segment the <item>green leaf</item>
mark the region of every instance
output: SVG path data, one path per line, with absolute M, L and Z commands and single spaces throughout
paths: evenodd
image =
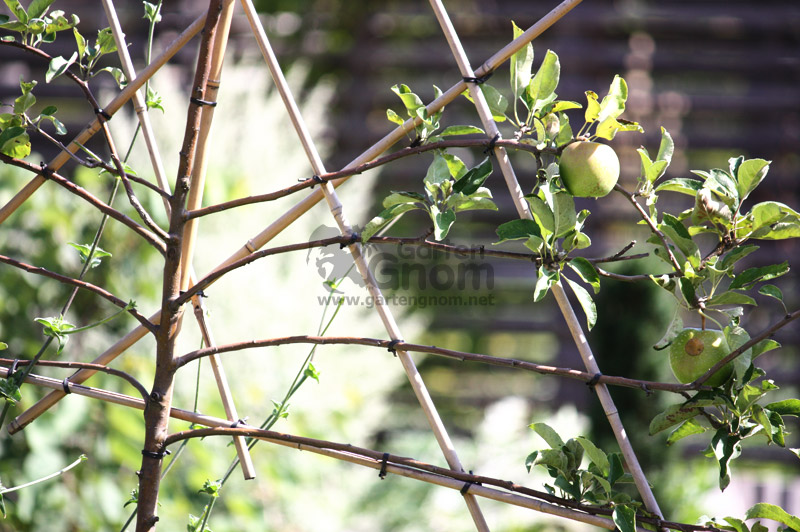
M 554 483 L 556 487 L 560 488 L 563 491 L 575 500 L 580 502 L 581 498 L 581 492 L 580 487 L 575 484 L 570 482 L 562 475 L 558 475 Z
M 583 281 L 592 286 L 595 294 L 599 293 L 600 287 L 600 277 L 594 265 L 586 259 L 582 257 L 577 257 L 570 260 L 567 265 L 577 273 Z
M 207 479 L 204 483 L 203 487 L 197 493 L 204 493 L 210 495 L 215 498 L 219 496 L 219 492 L 222 487 L 222 480 L 211 481 Z
M 454 126 L 450 126 L 444 129 L 444 130 L 437 134 L 443 137 L 446 136 L 454 136 L 474 134 L 485 134 L 484 130 L 478 127 L 469 125 L 456 125 Z
M 456 219 L 456 215 L 454 211 L 449 209 L 439 213 L 435 205 L 431 209 L 432 219 L 434 223 L 434 236 L 435 240 L 440 241 L 445 238 Z
M 665 161 L 668 166 L 671 162 L 674 151 L 674 142 L 671 136 L 665 128 L 661 126 L 661 140 L 657 157 L 657 161 Z
M 656 192 L 667 191 L 677 192 L 693 196 L 701 189 L 703 185 L 702 181 L 688 178 L 675 178 L 663 182 L 655 188 Z
M 762 239 L 782 239 L 796 236 L 796 227 L 800 225 L 800 214 L 782 203 L 771 201 L 756 204 L 737 226 L 736 231 L 737 237 L 746 237 Z
M 120 68 L 108 66 L 93 72 L 91 76 L 95 76 L 103 72 L 107 72 L 113 77 L 119 88 L 124 88 L 127 83 L 127 80 L 123 72 Z M 148 105 L 148 109 L 156 106 L 154 105 Z
M 424 206 L 425 202 L 425 197 L 421 194 L 415 192 L 401 191 L 392 191 L 389 196 L 388 196 L 383 200 L 382 205 L 384 208 L 388 208 L 393 205 L 411 203 L 418 203 Z
M 595 136 L 609 140 L 613 140 L 617 132 L 622 131 L 631 131 L 644 132 L 643 128 L 636 122 L 628 121 L 612 117 L 608 117 L 600 122 L 597 127 L 595 132 Z
M 743 162 L 739 165 L 736 173 L 737 189 L 739 197 L 742 201 L 758 186 L 765 177 L 769 169 L 770 162 L 762 159 L 751 159 Z
M 100 55 L 108 54 L 117 51 L 117 48 L 112 31 L 111 31 L 110 27 L 107 27 L 98 31 L 97 43 L 97 47 L 100 51 Z
M 724 491 L 730 483 L 730 472 L 729 465 L 732 460 L 738 457 L 741 452 L 740 437 L 737 435 L 731 435 L 727 434 L 727 428 L 722 428 L 717 431 L 710 444 L 710 450 L 717 459 L 719 464 L 720 471 L 719 476 L 719 482 L 720 490 Z
M 607 455 L 591 441 L 583 437 L 575 438 L 582 447 L 591 461 L 596 465 L 603 475 L 607 477 L 609 473 L 610 466 Z
M 476 195 L 466 196 L 461 193 L 453 193 L 447 200 L 446 205 L 453 208 L 456 213 L 459 212 L 473 210 L 498 210 L 497 206 L 490 198 L 482 197 L 477 197 Z M 489 189 L 481 189 L 485 191 Z
M 531 109 L 533 110 L 541 107 L 542 103 L 551 99 L 558 85 L 560 76 L 560 63 L 557 54 L 551 50 L 548 50 L 538 70 L 529 83 L 527 89 L 527 97 L 532 104 Z
M 73 33 L 76 41 L 77 49 L 79 57 L 83 58 L 85 54 L 86 50 L 86 41 L 84 37 L 80 33 L 77 28 L 73 28 Z
M 533 46 L 529 43 L 510 57 L 510 68 L 511 86 L 515 99 L 519 97 L 527 87 L 531 77 L 531 71 L 534 54 Z M 513 38 L 515 39 L 524 32 L 512 20 L 513 34 Z
M 21 159 L 28 156 L 31 151 L 31 145 L 29 136 L 25 129 L 21 127 L 14 126 L 3 130 L 0 134 L 0 152 L 10 157 Z
M 528 426 L 532 429 L 541 437 L 542 437 L 549 446 L 554 449 L 560 449 L 564 444 L 564 442 L 554 429 L 545 423 L 533 423 Z
M 780 507 L 769 503 L 760 502 L 756 504 L 746 512 L 745 519 L 750 519 L 763 518 L 772 520 L 780 523 L 796 531 L 800 529 L 800 518 L 789 514 Z
M 483 184 L 489 176 L 493 169 L 490 157 L 486 157 L 483 161 L 471 169 L 453 184 L 453 192 L 460 192 L 466 195 L 470 195 L 477 191 Z
M 29 91 L 25 92 L 14 101 L 13 112 L 18 115 L 23 114 L 35 104 L 36 100 L 35 96 Z
M 620 532 L 636 532 L 636 514 L 635 509 L 625 505 L 616 505 L 612 513 L 612 519 Z
M 616 118 L 621 115 L 624 111 L 628 93 L 627 85 L 624 79 L 617 74 L 612 81 L 608 93 L 601 102 L 597 120 L 601 123 L 608 118 Z
M 434 159 L 428 168 L 424 181 L 426 184 L 435 185 L 441 184 L 442 182 L 450 180 L 451 175 L 449 166 L 447 162 L 439 151 L 434 153 Z
M 781 415 L 787 415 L 800 417 L 800 399 L 795 399 L 793 398 L 771 403 L 766 405 L 765 408 Z
M 502 122 L 506 120 L 505 113 L 508 107 L 508 101 L 499 91 L 490 85 L 485 83 L 480 85 L 480 88 L 486 100 L 495 121 L 498 122 Z
M 681 423 L 698 415 L 702 412 L 703 407 L 718 404 L 718 401 L 710 399 L 702 399 L 689 403 L 671 405 L 652 419 L 649 428 L 649 434 L 653 435 L 677 424 Z
M 92 259 L 90 264 L 90 268 L 95 268 L 101 264 L 101 259 L 105 257 L 111 257 L 112 254 L 96 246 L 94 252 L 92 255 Z M 91 250 L 91 245 L 85 244 L 78 244 L 73 242 L 69 242 L 67 244 L 79 251 L 81 263 L 84 264 L 88 258 Z
M 545 198 L 548 202 L 553 212 L 554 220 L 554 224 L 553 233 L 555 237 L 562 237 L 574 228 L 577 221 L 577 214 L 575 210 L 575 206 L 574 199 L 572 195 L 564 191 L 558 192 L 549 197 L 547 191 L 545 191 Z
M 6 4 L 19 21 L 24 24 L 27 24 L 29 18 L 27 12 L 18 0 L 4 0 Z
M 585 121 L 588 123 L 595 121 L 599 115 L 600 109 L 600 104 L 598 100 L 598 96 L 595 92 L 591 91 L 587 91 L 585 92 L 587 99 L 587 107 L 585 111 Z
M 566 281 L 576 296 L 586 316 L 588 330 L 592 329 L 596 323 L 597 317 L 597 311 L 596 306 L 588 291 L 576 282 L 571 280 L 565 276 Z
M 144 18 L 148 20 L 153 24 L 155 24 L 161 21 L 160 4 L 155 4 L 145 1 L 144 4 L 145 14 Z
M 541 265 L 538 271 L 538 275 L 534 291 L 534 302 L 539 302 L 543 300 L 552 285 L 559 281 L 559 272 L 556 270 L 550 270 Z
M 518 219 L 504 223 L 495 230 L 500 240 L 494 244 L 498 244 L 508 240 L 527 239 L 532 236 L 542 237 L 541 231 L 538 224 L 534 220 L 522 219 Z
M 162 104 L 162 98 L 158 92 L 154 89 L 153 89 L 151 85 L 147 85 L 146 98 L 146 105 L 148 109 L 158 109 L 162 111 L 162 114 L 165 110 Z M 403 123 L 401 119 L 401 125 Z
M 65 73 L 78 56 L 78 52 L 73 52 L 69 59 L 59 56 L 51 59 L 45 77 L 46 83 L 49 83 L 54 79 Z
M 767 352 L 781 347 L 780 343 L 776 342 L 775 340 L 769 339 L 765 339 L 753 346 L 752 351 L 752 358 L 753 360 L 759 356 Z
M 776 299 L 783 302 L 783 295 L 781 290 L 776 285 L 763 285 L 758 291 L 759 294 L 765 295 Z
M 693 418 L 687 420 L 684 422 L 671 432 L 667 439 L 666 444 L 671 445 L 681 439 L 691 435 L 705 432 L 707 429 L 701 425 Z
M 699 267 L 701 258 L 699 249 L 696 243 L 692 240 L 691 236 L 685 226 L 675 217 L 667 213 L 663 214 L 663 223 L 659 224 L 659 228 L 673 241 L 691 264 L 695 268 Z
M 367 223 L 361 233 L 362 243 L 366 243 L 368 240 L 396 217 L 406 212 L 417 209 L 423 210 L 415 204 L 406 203 L 402 204 L 393 205 L 383 211 Z
M 395 85 L 390 89 L 399 96 L 405 107 L 410 117 L 415 117 L 417 116 L 415 112 L 419 107 L 424 107 L 422 100 L 414 93 L 411 90 L 407 85 L 403 84 Z
M 726 291 L 713 297 L 707 301 L 707 305 L 713 306 L 718 305 L 757 305 L 757 302 L 752 297 L 739 293 L 730 291 Z
M 391 109 L 387 109 L 387 112 L 386 110 L 388 120 L 396 124 L 401 126 L 404 124 L 405 120 L 399 116 L 396 112 Z
M 741 246 L 734 249 L 725 255 L 719 265 L 719 269 L 726 270 L 733 266 L 738 261 L 759 249 L 759 247 L 755 245 L 748 245 L 744 246 Z
M 785 274 L 789 271 L 789 266 L 787 261 L 779 264 L 761 267 L 756 267 L 745 270 L 736 276 L 729 287 L 731 289 L 747 289 L 757 282 L 767 281 L 781 276 Z

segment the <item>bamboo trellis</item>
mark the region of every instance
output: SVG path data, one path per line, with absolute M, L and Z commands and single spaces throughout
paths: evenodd
M 476 499 L 483 497 L 614 530 L 615 525 L 609 517 L 546 502 L 516 489 L 481 486 L 479 477 L 465 473 L 449 435 L 411 355 L 401 345 L 395 351 L 451 471 L 392 457 L 370 450 L 259 431 L 239 421 L 234 402 L 220 359 L 211 351 L 210 360 L 228 420 L 224 420 L 172 407 L 170 416 L 216 429 L 208 434 L 223 434 L 233 437 L 245 478 L 254 478 L 254 465 L 243 439 L 248 435 L 281 445 L 307 450 L 337 459 L 461 491 L 477 530 L 490 530 Z M 354 234 L 335 189 L 348 179 L 348 175 L 331 180 L 326 180 L 203 277 L 198 277 L 191 268 L 197 233 L 197 219 L 188 219 L 182 243 L 180 270 L 180 291 L 189 292 L 206 347 L 213 352 L 216 345 L 203 311 L 203 297 L 192 289 L 226 268 L 248 259 L 317 203 L 325 199 L 343 237 L 348 238 Z M 441 0 L 429 0 L 463 78 L 426 107 L 429 114 L 441 109 L 468 89 L 489 139 L 500 134 L 481 91 L 474 82 L 464 81 L 490 73 L 578 5 L 581 0 L 565 0 L 533 26 L 473 70 Z M 155 135 L 139 89 L 202 29 L 207 15 L 200 16 L 143 71 L 135 73 L 112 0 L 102 2 L 118 46 L 120 62 L 130 82 L 103 110 L 113 116 L 131 99 L 144 136 L 159 188 L 170 193 Z M 326 169 L 292 95 L 251 0 L 241 0 L 243 10 L 315 176 L 326 175 Z M 144 410 L 146 401 L 82 385 L 97 370 L 81 369 L 63 382 L 30 374 L 27 382 L 53 390 L 10 423 L 8 430 L 12 435 L 54 406 L 69 392 Z M 594 386 L 647 509 L 656 516 L 655 525 L 663 517 L 624 431 L 605 383 L 601 381 Z M 204 96 L 214 103 L 220 84 L 223 62 L 235 1 L 225 0 L 216 26 Z M 203 106 L 186 209 L 193 211 L 201 208 L 206 170 L 207 140 L 214 116 L 214 106 Z M 350 240 L 349 249 L 356 266 L 376 304 L 376 310 L 392 342 L 402 342 L 403 337 L 386 300 L 382 297 L 374 276 L 363 256 L 360 243 Z M 561 284 L 554 285 L 553 291 L 590 376 L 600 371 Z M 359 155 L 344 169 L 345 173 L 375 159 L 413 130 L 419 121 L 409 120 Z M 532 217 L 504 147 L 492 146 L 520 218 Z M 92 361 L 106 366 L 146 335 L 148 328 L 141 324 Z M 0 225 L 48 179 L 39 173 L 0 210 Z M 75 137 L 68 149 L 73 152 L 104 127 L 100 116 Z M 47 164 L 48 171 L 56 171 L 70 159 L 64 152 Z M 148 317 L 153 324 L 160 320 L 160 311 Z M 180 441 L 181 434 L 170 436 L 167 441 Z M 0 377 L 10 373 L 0 367 Z M 168 216 L 171 206 L 165 201 Z

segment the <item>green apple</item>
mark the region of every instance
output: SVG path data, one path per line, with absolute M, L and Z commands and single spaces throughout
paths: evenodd
M 620 165 L 618 157 L 612 148 L 604 144 L 588 141 L 579 141 L 568 145 L 563 149 L 559 164 L 559 172 L 564 185 L 569 193 L 578 197 L 602 197 L 609 193 L 617 182 L 620 174 Z
M 670 364 L 673 372 L 678 381 L 682 383 L 690 383 L 701 376 L 716 363 L 730 353 L 730 349 L 723 332 L 718 330 L 687 328 L 680 332 L 670 346 Z M 711 386 L 719 386 L 726 382 L 733 370 L 733 363 L 728 363 L 712 375 L 704 384 Z

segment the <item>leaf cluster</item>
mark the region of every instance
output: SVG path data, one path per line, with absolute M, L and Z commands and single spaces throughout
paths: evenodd
M 18 0 L 3 0 L 16 19 L 12 21 L 9 16 L 0 14 L 0 29 L 21 33 L 21 43 L 29 46 L 36 47 L 43 43 L 51 43 L 55 41 L 57 32 L 73 28 L 79 23 L 79 19 L 75 14 L 68 16 L 62 10 L 56 10 L 48 13 L 50 6 L 55 0 L 33 0 L 26 10 Z M 2 40 L 8 42 L 16 40 L 13 36 L 3 36 Z

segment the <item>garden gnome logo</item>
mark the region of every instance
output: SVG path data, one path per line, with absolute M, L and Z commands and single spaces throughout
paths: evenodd
M 364 282 L 356 268 L 351 254 L 346 248 L 336 244 L 319 247 L 309 249 L 306 260 L 308 265 L 313 265 L 323 281 L 337 281 L 345 277 L 349 279 L 358 286 L 364 286 Z M 311 234 L 310 241 L 340 236 L 341 232 L 335 227 L 320 225 Z M 362 247 L 362 253 L 367 253 L 366 249 Z

